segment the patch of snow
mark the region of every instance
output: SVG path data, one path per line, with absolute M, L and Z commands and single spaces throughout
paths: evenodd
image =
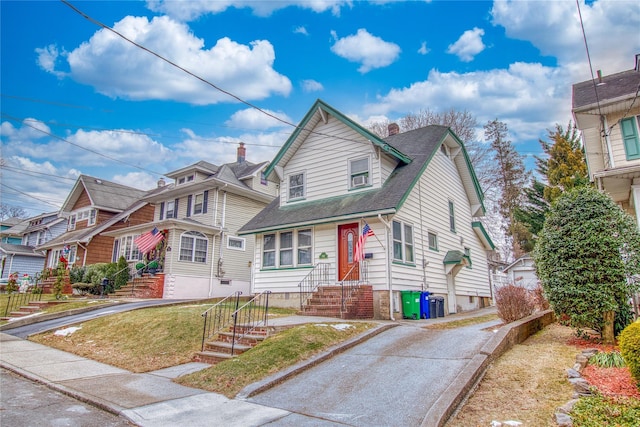
M 337 330 L 345 330 L 351 328 L 355 327 L 354 326 L 350 324 L 314 324 L 315 326 L 324 327 L 332 327 Z
M 44 314 L 41 312 L 37 312 L 32 314 L 18 317 L 8 319 L 8 322 L 13 322 L 18 320 L 30 318 L 38 316 Z
M 82 328 L 80 327 L 69 327 L 67 328 L 55 331 L 54 334 L 54 335 L 59 336 L 68 336 L 72 334 L 78 330 Z

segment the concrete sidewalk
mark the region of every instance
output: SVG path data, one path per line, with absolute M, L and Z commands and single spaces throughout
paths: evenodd
M 192 363 L 143 374 L 134 373 L 15 337 L 6 333 L 0 333 L 0 366 L 115 414 L 120 415 L 140 426 L 221 426 L 332 425 L 362 425 L 346 417 L 335 419 L 323 416 L 330 408 L 317 407 L 305 412 L 304 408 L 284 405 L 278 399 L 296 400 L 295 394 L 305 388 L 289 379 L 300 377 L 301 373 L 311 371 L 342 354 L 346 357 L 386 359 L 389 364 L 395 364 L 405 358 L 408 371 L 413 360 L 401 354 L 375 354 L 400 345 L 399 353 L 406 351 L 407 355 L 431 358 L 430 363 L 437 359 L 439 381 L 447 390 L 449 384 L 461 381 L 475 381 L 476 375 L 461 377 L 460 372 L 471 369 L 475 373 L 483 367 L 474 365 L 474 353 L 495 334 L 490 331 L 471 342 L 467 339 L 455 340 L 459 348 L 454 351 L 450 345 L 436 356 L 425 356 L 425 347 L 419 347 L 429 338 L 422 326 L 493 313 L 495 307 L 436 319 L 385 321 L 367 333 L 330 349 L 326 352 L 248 387 L 235 399 L 229 399 L 221 395 L 187 387 L 172 382 L 173 378 L 210 366 L 205 364 Z M 435 408 L 422 407 L 422 414 L 413 414 L 407 425 L 422 425 L 414 419 L 444 408 L 449 409 L 454 402 L 444 402 L 458 397 L 444 393 L 433 393 Z M 286 318 L 272 319 L 269 325 L 342 322 L 338 319 L 296 316 Z M 385 411 L 386 402 L 376 402 L 369 399 L 370 408 Z M 319 370 L 316 375 L 326 378 L 331 372 Z M 392 372 L 395 367 L 388 365 L 378 370 Z M 445 335 L 444 331 L 433 331 L 433 336 Z M 394 382 L 392 378 L 384 380 L 385 386 Z M 281 395 L 268 392 L 276 387 Z M 350 391 L 345 390 L 345 401 L 349 399 Z M 455 386 L 470 387 L 474 384 L 459 384 Z M 420 346 L 414 336 L 421 335 Z M 355 356 L 345 354 L 358 349 Z M 420 389 L 405 393 L 422 393 Z M 371 375 L 371 381 L 382 380 Z M 405 346 L 411 341 L 413 350 Z M 306 400 L 298 393 L 298 401 Z M 388 420 L 378 419 L 384 426 Z M 458 329 L 445 331 L 454 334 Z M 316 395 L 325 391 L 315 390 Z M 328 377 L 327 385 L 333 383 Z M 288 388 L 292 391 L 282 394 Z

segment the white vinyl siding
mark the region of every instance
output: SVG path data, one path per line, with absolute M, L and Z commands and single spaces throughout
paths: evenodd
M 314 133 L 310 134 L 304 144 L 286 164 L 283 176 L 282 187 L 284 197 L 281 198 L 281 204 L 285 205 L 289 199 L 289 176 L 304 171 L 305 201 L 321 200 L 325 198 L 348 194 L 350 189 L 349 176 L 349 162 L 344 159 L 354 159 L 354 153 L 361 153 L 361 157 L 370 156 L 370 168 L 369 185 L 376 188 L 380 186 L 381 178 L 380 157 L 387 157 L 386 153 L 380 153 L 379 159 L 375 157 L 372 144 L 357 133 L 330 115 L 327 123 L 319 123 Z
M 353 159 L 349 160 L 349 187 L 352 189 L 370 185 L 370 158 L 368 157 L 363 158 Z
M 261 256 L 262 262 L 262 268 L 285 268 L 304 267 L 311 266 L 312 262 L 313 244 L 313 231 L 309 228 L 304 229 L 288 230 L 271 233 L 266 233 L 262 235 L 261 242 L 262 252 Z

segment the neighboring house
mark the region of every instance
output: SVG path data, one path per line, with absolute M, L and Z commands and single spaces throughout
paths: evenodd
M 23 218 L 14 217 L 3 220 L 0 224 L 0 230 L 1 242 L 4 243 L 19 245 L 22 244 L 22 237 L 25 230 L 28 224 L 28 220 Z
M 21 244 L 27 246 L 36 247 L 46 243 L 66 232 L 67 228 L 67 222 L 65 218 L 60 217 L 58 212 L 44 213 L 38 216 L 32 217 L 27 220 L 27 225 L 23 233 Z
M 65 233 L 43 244 L 37 246 L 37 250 L 47 250 L 46 267 L 55 268 L 63 255 L 68 262 L 68 266 L 84 266 L 92 264 L 113 262 L 114 238 L 103 233 L 108 231 L 149 222 L 153 219 L 153 206 L 140 201 L 148 192 L 86 175 L 80 175 L 58 214 L 65 219 L 66 224 Z
M 239 236 L 236 231 L 274 199 L 277 189 L 274 182 L 269 182 L 263 178 L 263 172 L 269 162 L 254 164 L 246 161 L 246 149 L 242 142 L 237 150 L 237 161 L 219 166 L 203 161 L 166 174 L 166 177 L 175 180 L 170 185 L 161 180 L 159 187 L 141 200 L 155 207 L 153 221 L 128 227 L 117 231 L 104 233 L 116 239 L 116 247 L 129 248 L 138 255 L 136 246 L 131 244 L 137 236 L 156 228 L 163 234 L 164 238 L 158 255 L 164 275 L 164 298 L 201 298 L 226 296 L 240 290 L 245 295 L 250 293 L 251 267 L 254 250 L 254 237 Z
M 536 273 L 534 261 L 530 255 L 524 255 L 505 267 L 503 271 L 505 274 L 507 284 L 515 284 L 513 285 L 524 287 L 530 290 L 535 290 L 538 286 L 538 279 Z
M 293 305 L 298 301 L 299 285 L 326 265 L 330 266 L 330 285 L 346 279 L 367 280 L 373 290 L 373 311 L 376 318 L 391 318 L 401 310 L 401 290 L 426 291 L 445 298 L 448 314 L 488 305 L 491 293 L 486 252 L 494 247 L 478 218 L 484 215 L 483 195 L 463 144 L 447 126 L 430 126 L 399 134 L 397 125 L 390 125 L 390 136 L 383 140 L 319 99 L 312 107 L 265 171 L 265 176 L 279 185 L 281 195 L 240 229 L 241 235 L 256 235 L 256 243 L 252 288 L 253 293 L 271 290 L 270 305 Z M 363 262 L 355 262 L 355 247 L 366 223 L 375 233 L 366 239 Z
M 27 275 L 33 278 L 44 269 L 45 254 L 36 250 L 31 246 L 10 244 L 2 242 L 0 245 L 0 263 L 1 271 L 0 278 L 5 279 L 9 277 L 9 275 L 18 272 L 20 277 Z
M 635 58 L 635 68 L 630 70 L 611 75 L 603 76 L 598 71 L 598 79 L 574 84 L 572 112 L 577 126 L 581 131 L 590 178 L 598 188 L 605 191 L 620 207 L 633 216 L 640 225 L 640 53 Z

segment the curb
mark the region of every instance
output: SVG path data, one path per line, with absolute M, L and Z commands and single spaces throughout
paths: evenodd
M 260 381 L 248 385 L 237 394 L 234 399 L 241 400 L 245 400 L 257 394 L 264 392 L 314 366 L 339 354 L 393 327 L 400 326 L 396 323 L 382 324 L 351 339 L 330 348 L 324 352 L 283 370 Z
M 429 410 L 423 419 L 420 427 L 443 427 L 467 399 L 470 393 L 477 385 L 483 377 L 490 364 L 496 359 L 514 346 L 524 341 L 530 336 L 542 329 L 554 321 L 554 315 L 551 310 L 547 310 L 503 326 L 494 335 L 471 360 Z
M 0 331 L 4 331 L 45 321 L 58 319 L 60 318 L 83 313 L 107 307 L 129 303 L 125 302 L 119 301 L 117 302 L 108 303 L 93 307 L 86 307 L 53 313 L 45 314 L 14 320 L 0 326 Z

